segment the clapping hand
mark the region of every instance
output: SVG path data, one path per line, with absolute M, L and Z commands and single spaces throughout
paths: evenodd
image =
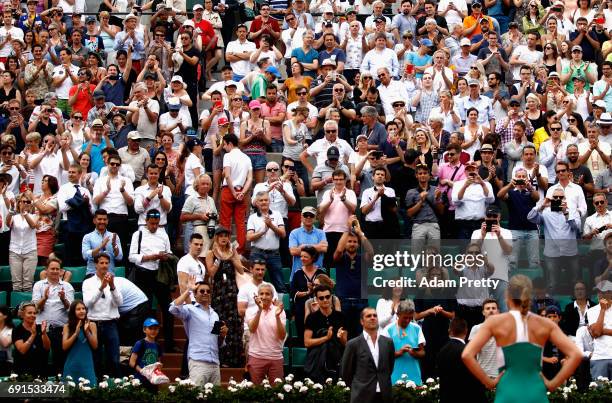
M 44 336 L 47 332 L 47 321 L 45 320 L 44 319 L 41 323 L 41 332 Z M 34 327 L 36 326 L 35 324 Z
M 63 287 L 59 289 L 58 295 L 61 301 L 64 301 L 65 299 L 65 291 Z
M 276 307 L 275 313 L 276 317 L 280 317 L 280 316 L 284 310 L 284 306 L 282 302 Z
M 338 339 L 342 339 L 347 332 L 343 327 L 340 327 L 337 332 L 337 337 Z

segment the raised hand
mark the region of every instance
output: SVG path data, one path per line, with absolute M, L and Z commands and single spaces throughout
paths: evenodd
M 280 316 L 284 310 L 284 306 L 282 302 L 276 307 L 275 314 L 277 317 L 281 317 Z
M 47 321 L 45 320 L 44 319 L 41 323 L 41 332 L 44 336 L 47 332 Z

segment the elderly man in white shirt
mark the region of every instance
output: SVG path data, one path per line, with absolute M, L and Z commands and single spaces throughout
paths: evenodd
M 129 255 L 129 261 L 135 265 L 136 274 L 135 283 L 145 294 L 149 301 L 153 302 L 153 295 L 157 300 L 157 304 L 162 313 L 163 326 L 165 345 L 165 351 L 174 350 L 173 327 L 173 317 L 169 314 L 168 307 L 171 301 L 170 290 L 167 284 L 158 281 L 158 272 L 161 264 L 173 258 L 168 236 L 165 231 L 159 229 L 161 215 L 159 210 L 151 209 L 146 214 L 145 225 L 133 234 L 131 241 Z
M 343 163 L 348 164 L 348 160 L 353 152 L 352 148 L 348 142 L 342 139 L 338 138 L 338 125 L 336 121 L 329 120 L 324 123 L 324 138 L 315 141 L 305 150 L 300 155 L 300 160 L 311 175 L 314 169 L 307 157 L 314 157 L 316 160 L 316 165 L 324 164 L 327 159 L 327 150 L 332 146 L 337 147 L 340 152 L 340 158 Z
M 156 165 L 152 164 L 146 168 L 147 183 L 135 189 L 135 199 L 134 206 L 135 212 L 139 214 L 138 223 L 139 226 L 145 226 L 145 221 L 146 213 L 153 209 L 157 209 L 160 213 L 160 226 L 165 227 L 167 223 L 167 213 L 172 209 L 171 199 L 172 195 L 169 187 L 159 183 L 160 168 Z
M 557 177 L 557 183 L 547 189 L 546 198 L 551 199 L 555 190 L 560 189 L 564 191 L 566 201 L 569 209 L 578 211 L 581 217 L 585 217 L 587 213 L 587 207 L 584 193 L 581 187 L 570 180 L 570 171 L 569 166 L 566 162 L 558 161 L 554 167 Z
M 94 259 L 97 274 L 82 282 L 83 300 L 88 309 L 88 319 L 96 323 L 97 327 L 99 347 L 95 352 L 96 373 L 107 374 L 113 377 L 120 377 L 118 320 L 120 316 L 118 308 L 123 302 L 123 297 L 114 285 L 114 276 L 108 272 L 110 257 L 104 253 L 100 253 Z M 106 370 L 102 370 L 103 350 L 106 354 L 107 362 Z
M 480 177 L 477 172 L 479 165 L 472 161 L 467 163 L 465 167 L 466 179 L 455 182 L 451 194 L 452 202 L 455 206 L 455 221 L 458 229 L 458 239 L 471 239 L 472 232 L 481 228 L 481 223 L 485 216 L 487 205 L 494 202 L 495 198 L 491 184 Z
M 402 82 L 398 80 L 394 80 L 388 68 L 384 67 L 378 69 L 376 76 L 380 82 L 380 84 L 377 88 L 379 92 L 380 99 L 385 113 L 386 121 L 392 120 L 395 114 L 392 104 L 395 101 L 399 99 L 406 100 L 410 99 L 406 85 Z
M 593 197 L 593 203 L 596 210 L 594 214 L 586 218 L 584 225 L 583 234 L 583 239 L 591 240 L 590 245 L 590 251 L 598 251 L 599 257 L 603 257 L 604 247 L 603 241 L 606 236 L 612 229 L 612 213 L 608 209 L 607 198 L 605 193 L 596 193 Z

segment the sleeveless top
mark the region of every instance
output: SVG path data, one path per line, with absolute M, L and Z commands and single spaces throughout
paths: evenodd
M 3 88 L 0 88 L 0 104 L 16 98 L 16 92 L 17 92 L 16 88 L 12 87 L 9 91 L 7 95 Z M 8 110 L 4 108 L 0 108 L 0 116 L 5 117 L 5 118 L 9 116 L 9 112 Z
M 514 343 L 503 347 L 498 347 L 498 363 L 502 364 L 499 371 L 504 371 L 497 385 L 495 399 L 495 403 L 512 403 L 516 402 L 533 403 L 541 403 L 548 402 L 546 387 L 540 375 L 542 368 L 542 347 L 529 341 L 528 324 L 529 312 L 524 319 L 518 311 L 509 311 L 515 320 L 516 334 L 516 339 Z
M 263 141 L 259 140 L 254 140 L 247 144 L 243 150 L 244 153 L 248 155 L 266 155 L 266 145 Z M 245 137 L 253 136 L 253 130 L 249 125 L 250 121 L 247 121 L 247 126 L 245 132 Z M 264 120 L 261 120 L 261 127 L 265 134 Z

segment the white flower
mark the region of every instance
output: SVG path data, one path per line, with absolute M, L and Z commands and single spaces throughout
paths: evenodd
M 589 388 L 594 388 L 598 387 L 598 384 L 596 382 L 592 382 L 589 384 Z
M 420 394 L 423 396 L 425 396 L 427 394 L 426 390 L 423 390 Z
M 138 385 L 139 387 L 141 383 L 139 379 L 133 379 L 131 382 L 132 386 L 137 387 Z
M 231 386 L 236 386 L 237 383 L 236 382 L 232 377 L 228 383 Z
M 564 394 L 572 392 L 570 391 L 572 390 L 568 387 L 565 387 L 564 386 L 563 391 Z
M 8 377 L 12 380 L 19 378 L 17 377 L 19 376 L 15 373 L 11 373 L 10 377 Z M 67 379 L 70 378 L 68 379 L 73 379 L 69 376 L 68 375 Z
M 266 389 L 268 389 L 272 387 L 269 383 L 265 383 L 264 385 L 263 383 L 263 388 Z
M 134 375 L 129 375 L 128 379 L 130 380 L 135 378 Z
M 327 378 L 325 381 L 326 384 L 331 385 L 333 381 L 333 379 L 331 378 Z
M 407 374 L 402 374 L 401 377 L 401 379 L 405 379 L 408 378 Z
M 412 389 L 416 388 L 416 383 L 410 380 L 409 379 L 406 383 L 405 387 L 408 388 Z
M 294 375 L 292 374 L 290 374 L 286 376 L 285 379 L 286 382 L 290 382 L 294 379 Z
M 567 401 L 568 395 L 567 393 L 563 393 L 563 397 L 565 401 L 566 399 Z
M 608 378 L 606 377 L 600 376 L 596 378 L 598 379 L 596 380 L 601 381 L 608 381 Z
M 292 386 L 288 384 L 286 384 L 283 386 L 283 390 L 288 393 L 291 392 L 292 388 Z
M 74 382 L 70 381 L 68 382 L 68 386 L 73 388 L 77 386 L 76 385 Z
M 199 400 L 203 400 L 204 399 L 204 395 L 201 391 L 197 396 L 198 401 Z
M 110 377 L 108 375 L 104 375 L 103 378 L 104 380 L 108 380 Z M 69 375 L 68 377 L 70 377 Z
M 337 382 L 337 386 L 342 387 L 346 387 L 346 383 L 344 381 L 340 380 Z
M 91 390 L 91 387 L 81 385 L 80 388 L 83 391 L 87 391 Z
M 212 394 L 213 392 L 213 390 L 211 389 L 205 389 L 204 393 L 205 395 Z
M 303 385 L 303 383 L 299 381 L 298 381 L 296 382 L 295 382 L 293 386 L 294 386 L 295 389 L 300 389 Z
M 305 378 L 304 381 L 304 382 L 307 386 L 311 386 L 315 383 L 309 378 Z
M 104 389 L 108 388 L 108 383 L 105 381 L 103 381 L 99 383 L 98 387 L 102 389 Z
M 404 381 L 400 379 L 401 380 L 398 380 L 396 381 L 396 385 L 404 385 Z
M 215 385 L 209 382 L 205 384 L 204 387 L 206 389 L 212 389 L 214 386 Z
M 314 389 L 322 390 L 323 388 L 323 386 L 321 384 L 317 383 L 316 382 L 313 386 L 313 390 Z
M 350 391 L 350 388 L 349 387 L 345 387 L 344 391 L 345 390 L 346 391 Z
M 282 383 L 282 379 L 278 378 L 275 378 L 274 381 L 275 385 L 277 383 Z
M 122 379 L 125 383 L 126 382 L 130 379 L 129 378 L 124 376 Z
M 172 385 L 171 384 L 168 388 L 168 390 L 171 392 L 169 393 L 174 393 L 176 388 L 176 386 Z
M 280 400 L 284 400 L 284 395 L 282 393 L 278 393 L 277 396 L 278 399 Z
M 254 387 L 253 386 L 254 384 L 252 382 L 248 381 L 245 380 L 245 381 L 244 385 L 248 388 Z
M 85 383 L 83 382 L 87 380 L 86 379 L 82 377 L 79 377 L 78 380 L 79 383 Z
M 270 383 L 268 379 L 269 378 L 265 378 L 262 382 L 263 385 L 269 384 Z
M 34 382 L 38 383 L 42 383 L 42 380 L 41 379 L 37 377 L 35 380 L 34 378 Z
M 227 390 L 233 393 L 237 392 L 238 390 L 238 389 L 232 386 L 228 386 Z
M 437 384 L 435 385 L 430 389 L 434 390 L 438 390 L 440 386 L 438 385 L 440 384 Z
M 304 386 L 302 386 L 299 390 L 300 393 L 306 393 L 308 391 L 308 387 Z
M 115 378 L 114 380 L 114 384 L 118 385 L 122 383 L 123 382 L 121 378 Z
M 435 380 L 432 378 L 428 378 L 426 381 L 426 383 L 435 383 Z

